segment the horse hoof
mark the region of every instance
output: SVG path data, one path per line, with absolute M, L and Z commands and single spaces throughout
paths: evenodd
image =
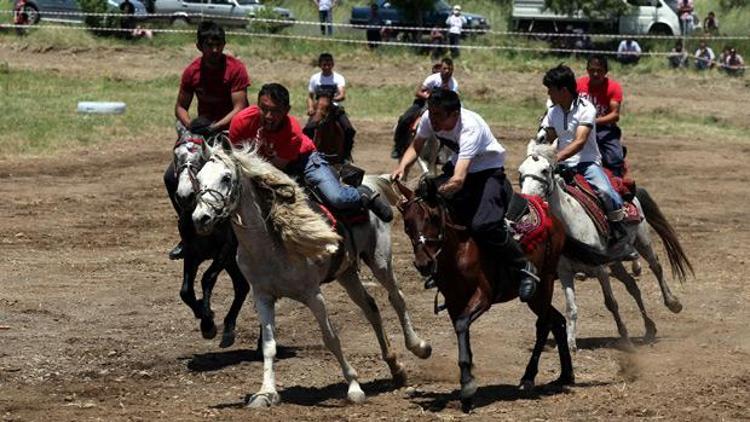
M 654 327 L 648 327 L 644 336 L 644 342 L 648 344 L 652 344 L 655 343 L 656 339 L 657 329 Z
M 568 342 L 569 351 L 572 353 L 576 353 L 578 349 L 577 350 L 577 345 L 575 341 L 571 342 Z
M 666 302 L 666 305 L 669 310 L 674 313 L 680 313 L 683 308 L 683 307 L 679 301 L 675 299 L 675 300 L 670 301 Z
M 626 352 L 630 353 L 634 353 L 636 350 L 636 348 L 632 342 L 629 337 L 623 337 L 618 341 L 618 345 L 620 349 Z
M 280 402 L 280 396 L 275 392 L 270 392 L 268 393 L 258 393 L 253 395 L 248 402 L 247 407 L 252 408 L 267 408 L 277 404 Z
M 216 337 L 217 333 L 217 328 L 212 320 L 202 320 L 200 326 L 201 332 L 204 339 L 212 339 Z
M 533 380 L 532 380 L 524 379 L 526 380 L 522 380 L 519 386 L 519 389 L 523 392 L 529 392 L 533 390 L 535 385 Z
M 474 399 L 470 397 L 468 398 L 462 398 L 461 401 L 461 410 L 465 413 L 470 413 L 473 409 L 474 405 L 473 400 Z
M 348 400 L 352 403 L 355 404 L 360 404 L 365 402 L 366 397 L 364 392 L 360 389 L 350 389 L 350 390 L 347 395 Z
M 235 341 L 235 334 L 232 330 L 231 332 L 224 332 L 222 339 L 219 346 L 221 348 L 227 348 L 233 345 Z
M 432 353 L 432 348 L 430 344 L 422 340 L 417 347 L 411 350 L 414 355 L 421 359 L 426 359 L 430 357 Z
M 478 388 L 477 383 L 473 380 L 466 383 L 461 386 L 460 396 L 462 400 L 467 399 L 471 399 L 475 394 Z
M 392 372 L 392 378 L 394 386 L 399 387 L 405 386 L 408 380 L 406 372 L 402 364 L 398 363 L 398 369 L 394 372 Z
M 634 260 L 631 265 L 631 269 L 634 276 L 638 277 L 642 275 L 642 268 L 641 264 L 639 260 Z

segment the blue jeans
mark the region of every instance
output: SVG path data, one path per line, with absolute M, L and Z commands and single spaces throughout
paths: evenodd
M 327 35 L 332 35 L 333 31 L 332 21 L 333 9 L 329 10 L 319 10 L 319 18 L 320 24 L 321 34 L 325 36 L 327 31 Z
M 326 204 L 337 210 L 354 210 L 360 208 L 362 205 L 361 195 L 357 189 L 351 186 L 343 185 L 330 167 L 329 163 L 325 159 L 319 152 L 315 151 L 305 157 L 300 158 L 299 166 L 303 168 L 303 172 L 305 183 L 316 191 L 321 197 L 320 199 Z
M 590 184 L 604 204 L 605 209 L 609 213 L 619 210 L 623 207 L 624 203 L 621 197 L 614 189 L 609 181 L 609 179 L 600 165 L 594 162 L 581 162 L 576 167 L 576 172 L 583 175 L 586 180 Z

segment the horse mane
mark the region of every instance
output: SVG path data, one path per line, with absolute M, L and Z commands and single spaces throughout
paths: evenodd
M 268 219 L 290 255 L 302 258 L 324 259 L 334 254 L 338 249 L 341 238 L 322 216 L 311 209 L 308 204 L 305 192 L 293 179 L 257 154 L 256 150 L 246 144 L 241 149 L 235 150 L 228 154 L 220 147 L 213 151 L 220 160 L 234 162 L 242 175 L 251 179 L 257 188 L 257 194 L 270 204 Z

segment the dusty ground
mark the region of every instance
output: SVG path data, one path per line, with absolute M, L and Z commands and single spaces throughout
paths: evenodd
M 369 400 L 364 405 L 348 406 L 338 365 L 324 347 L 310 312 L 293 302 L 283 301 L 277 306 L 280 350 L 277 367 L 283 405 L 263 412 L 243 408 L 244 397 L 261 386 L 261 363 L 255 353 L 256 319 L 250 302 L 240 315 L 238 343 L 227 351 L 201 338 L 198 325 L 178 296 L 182 266 L 165 258 L 177 238 L 172 213 L 160 181 L 170 151 L 145 156 L 139 142 L 119 143 L 93 151 L 65 151 L 54 158 L 25 158 L 0 161 L 0 313 L 0 416 L 6 420 L 194 420 L 212 418 L 219 420 L 356 420 L 455 419 L 464 417 L 457 403 L 456 341 L 446 314 L 432 315 L 432 298 L 411 266 L 411 249 L 397 220 L 393 230 L 398 276 L 419 332 L 434 345 L 432 358 L 422 362 L 405 351 L 395 316 L 379 286 L 370 288 L 381 306 L 392 341 L 408 369 L 412 389 L 393 389 L 386 366 L 380 361 L 376 341 L 363 317 L 336 283 L 323 288 L 347 356 L 358 371 Z M 521 396 L 515 388 L 528 358 L 534 335 L 532 314 L 518 302 L 498 306 L 474 324 L 472 340 L 479 387 L 477 408 L 471 417 L 481 419 L 610 419 L 729 420 L 750 419 L 750 348 L 748 271 L 750 235 L 745 222 L 749 179 L 745 170 L 750 145 L 703 139 L 652 139 L 639 136 L 636 128 L 629 128 L 632 160 L 638 182 L 649 189 L 676 228 L 696 270 L 696 277 L 672 286 L 686 308 L 681 314 L 671 314 L 663 305 L 654 277 L 646 270 L 640 280 L 648 310 L 659 328 L 658 341 L 629 353 L 617 349 L 615 324 L 604 306 L 597 282 L 579 283 L 579 351 L 574 357 L 578 385 L 558 394 L 543 389 Z M 354 122 L 360 131 L 355 157 L 369 172 L 388 172 L 394 164 L 388 159 L 390 123 Z M 526 130 L 495 124 L 493 129 L 510 151 L 509 168 L 516 168 L 525 147 Z M 624 288 L 614 285 L 624 318 L 637 342 L 643 330 L 641 318 Z M 214 308 L 221 319 L 232 297 L 228 281 L 223 275 L 216 288 Z M 544 353 L 538 384 L 553 381 L 559 368 L 556 353 Z M 721 112 L 738 113 L 739 103 Z M 167 145 L 171 134 L 165 129 L 163 136 Z M 560 293 L 554 302 L 563 310 Z

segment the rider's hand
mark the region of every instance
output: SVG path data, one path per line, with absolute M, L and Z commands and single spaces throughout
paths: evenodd
M 462 188 L 462 184 L 459 180 L 450 179 L 441 185 L 438 189 L 438 191 L 442 196 L 449 197 L 456 193 Z
M 392 181 L 401 180 L 402 180 L 405 172 L 405 169 L 400 166 L 392 172 L 390 177 Z

